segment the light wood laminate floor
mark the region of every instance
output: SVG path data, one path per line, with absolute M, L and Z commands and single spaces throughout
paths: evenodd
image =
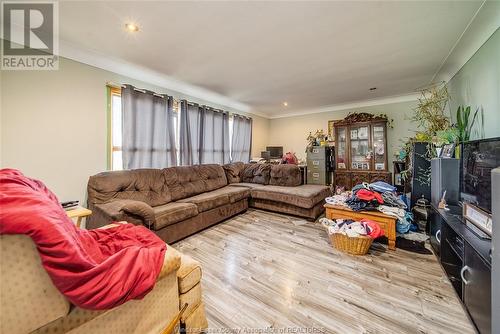
M 367 256 L 350 256 L 339 252 L 332 248 L 321 225 L 296 218 L 252 209 L 244 213 L 181 241 L 174 245 L 179 251 L 191 256 L 201 262 L 203 269 L 202 287 L 210 328 L 242 328 L 275 329 L 277 333 L 282 328 L 315 328 L 328 333 L 471 333 L 475 332 L 451 286 L 434 255 L 421 255 L 401 250 L 386 251 L 385 246 L 375 244 Z

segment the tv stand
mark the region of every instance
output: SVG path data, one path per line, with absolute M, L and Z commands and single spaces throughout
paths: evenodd
M 449 211 L 443 210 L 432 204 L 430 219 L 430 241 L 433 249 L 456 292 L 463 304 L 479 333 L 491 333 L 491 240 L 482 238 L 474 231 L 464 223 L 460 206 L 451 206 Z

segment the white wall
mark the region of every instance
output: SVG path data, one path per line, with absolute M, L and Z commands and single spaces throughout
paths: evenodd
M 456 74 L 448 83 L 448 90 L 450 94 L 450 105 L 452 119 L 456 122 L 456 111 L 459 105 L 470 106 L 474 112 L 478 107 L 483 115 L 482 123 L 477 121 L 471 135 L 471 139 L 475 139 L 496 137 L 500 137 L 500 29 L 498 29 L 480 48 Z
M 107 129 L 106 82 L 127 83 L 161 93 L 167 93 L 177 97 L 180 95 L 152 85 L 67 59 L 61 59 L 58 71 L 0 71 L 1 122 L 1 156 L 0 160 L 2 168 L 14 168 L 19 169 L 29 176 L 42 180 L 62 200 L 78 199 L 85 204 L 87 177 L 107 169 Z M 266 146 L 269 120 L 251 114 L 254 121 L 253 138 L 253 152 L 260 152 Z M 195 98 L 189 98 L 191 101 L 227 109 Z
M 287 152 L 291 151 L 296 153 L 297 157 L 305 159 L 306 155 L 305 151 L 307 144 L 306 139 L 310 131 L 314 133 L 317 129 L 323 129 L 324 133 L 328 133 L 328 120 L 342 120 L 349 112 L 365 112 L 375 114 L 379 114 L 384 113 L 390 118 L 394 120 L 394 129 L 388 129 L 388 144 L 389 166 L 392 171 L 393 153 L 401 147 L 403 142 L 409 137 L 414 136 L 416 129 L 416 125 L 409 120 L 412 114 L 412 110 L 416 105 L 416 101 L 413 102 L 405 102 L 366 107 L 327 112 L 298 116 L 274 119 L 270 119 L 269 138 L 269 145 L 284 146 L 284 151 Z

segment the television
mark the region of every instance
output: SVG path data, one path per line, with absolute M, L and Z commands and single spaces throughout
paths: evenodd
M 491 189 L 491 171 L 500 166 L 500 137 L 487 139 L 470 141 L 462 144 L 461 165 L 461 174 L 460 197 L 462 202 L 466 202 L 472 204 L 489 213 L 491 213 L 492 204 L 491 199 L 492 194 Z
M 281 159 L 283 156 L 283 147 L 281 146 L 269 146 L 267 147 L 266 148 L 266 152 L 267 150 L 270 154 L 269 158 L 272 159 Z

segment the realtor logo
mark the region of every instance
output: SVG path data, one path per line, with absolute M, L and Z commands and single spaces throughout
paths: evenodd
M 58 2 L 46 2 L 5 1 L 1 3 L 2 14 L 2 37 L 1 70 L 58 70 Z

